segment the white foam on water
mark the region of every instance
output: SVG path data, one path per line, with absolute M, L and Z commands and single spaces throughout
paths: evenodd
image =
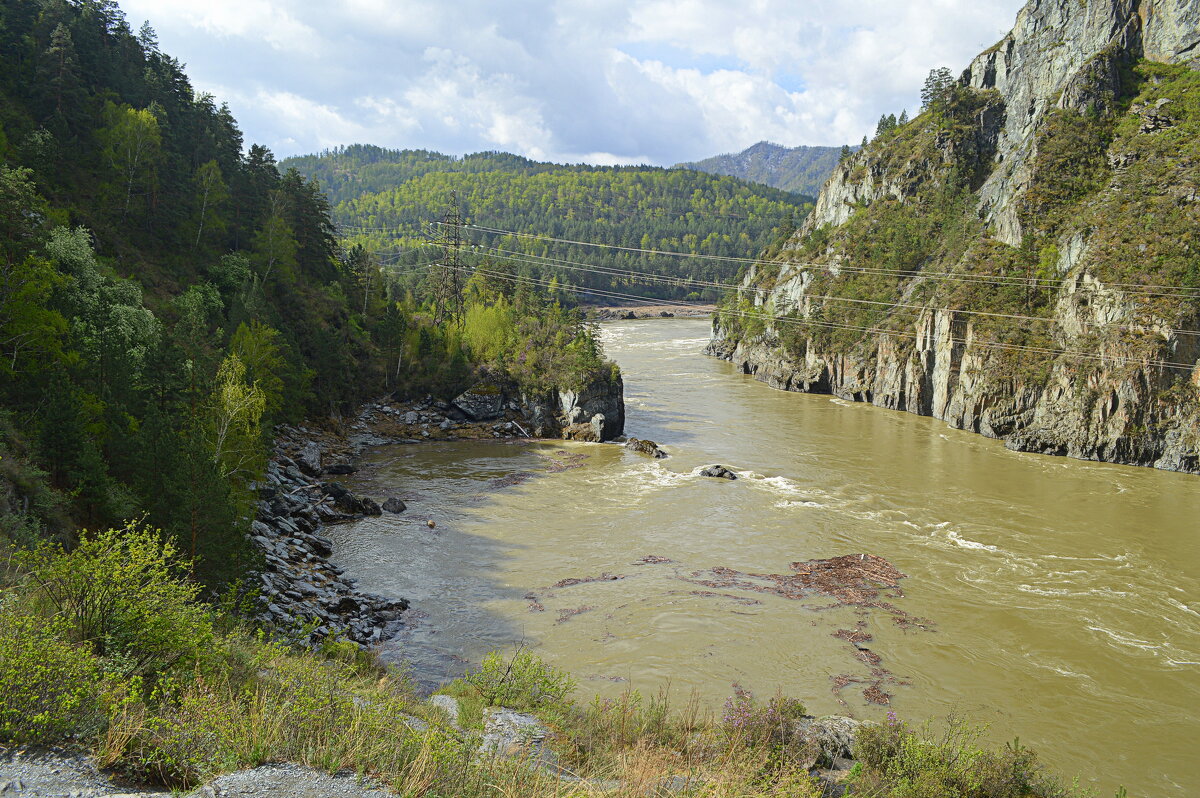
M 817 502 L 809 500 L 802 500 L 798 501 L 792 500 L 782 500 L 775 503 L 774 507 L 781 509 L 787 509 L 796 507 L 815 508 L 821 508 L 827 506 Z
M 947 532 L 947 539 L 961 548 L 967 549 L 988 551 L 989 552 L 999 552 L 1000 550 L 997 546 L 983 543 L 962 537 L 952 529 Z
M 1025 584 L 1019 584 L 1018 589 L 1024 592 L 1036 595 L 1049 596 L 1061 596 L 1076 595 L 1075 591 L 1061 588 L 1040 588 Z
M 632 492 L 638 496 L 676 487 L 693 479 L 693 474 L 675 472 L 653 461 L 638 463 L 627 469 L 615 472 L 598 472 L 591 477 L 588 482 L 599 486 L 611 495 L 618 496 Z
M 1196 653 L 1179 650 L 1169 642 L 1158 643 L 1114 630 L 1101 625 L 1093 619 L 1087 619 L 1092 622 L 1085 628 L 1107 637 L 1114 648 L 1125 648 L 1152 653 L 1158 657 L 1162 663 L 1175 668 L 1186 667 L 1192 667 L 1200 665 Z
M 1054 672 L 1062 676 L 1074 679 L 1089 681 L 1093 681 L 1093 678 L 1087 674 L 1074 671 L 1064 666 L 1057 665 L 1040 659 L 1038 655 L 1031 653 L 1025 653 L 1024 658 L 1037 668 Z
M 854 403 L 837 397 L 834 397 L 829 399 L 830 402 L 843 407 L 850 407 L 854 405 Z
M 1196 617 L 1200 617 L 1200 613 L 1195 610 L 1190 606 L 1183 603 L 1171 597 L 1166 597 L 1166 602 L 1170 605 L 1181 611 Z

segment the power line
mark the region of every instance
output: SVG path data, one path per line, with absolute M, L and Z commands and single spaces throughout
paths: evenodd
M 1156 359 L 1152 360 L 1114 355 L 1105 355 L 1074 350 L 990 341 L 973 341 L 951 337 L 951 344 L 970 345 L 984 348 L 1033 353 L 1070 356 L 1102 362 L 1131 363 L 1192 370 L 1197 366 L 1192 363 L 1181 363 Z M 805 327 L 819 327 L 829 329 L 893 335 L 903 337 L 918 337 L 918 333 L 877 327 L 869 327 L 814 320 L 798 319 L 782 316 L 727 309 L 722 309 L 722 314 L 762 320 L 770 318 L 777 323 Z M 706 309 L 703 305 L 679 301 L 662 301 L 650 300 L 644 297 L 599 289 L 579 288 L 558 285 L 558 289 L 579 294 L 588 294 L 635 301 L 645 304 L 696 309 Z M 476 267 L 474 271 L 502 279 L 549 287 L 549 281 Z
M 794 261 L 768 261 L 763 259 L 661 250 L 605 244 L 566 239 L 470 224 L 468 228 L 490 234 L 515 236 L 575 245 L 681 258 L 711 260 L 752 265 L 771 265 L 776 264 L 841 272 L 905 276 L 905 272 L 896 270 Z M 1006 283 L 1023 287 L 1028 286 L 1058 288 L 1060 281 L 1042 278 L 1029 278 L 1007 275 L 966 275 L 948 272 L 937 272 L 921 270 L 910 273 L 912 277 L 935 277 L 983 284 Z M 1126 292 L 1152 297 L 1200 298 L 1200 288 L 1191 288 L 1179 286 L 1111 282 L 1107 286 L 1131 289 Z M 1170 293 L 1152 293 L 1143 289 L 1163 290 Z
M 632 271 L 600 266 L 511 251 L 493 247 L 484 247 L 487 252 L 499 253 L 495 257 L 539 265 L 549 265 L 569 270 L 602 275 L 629 278 L 635 277 L 650 282 L 667 285 L 719 288 L 743 293 L 752 292 L 756 295 L 767 292 L 762 289 L 718 282 L 697 280 L 691 278 L 650 275 Z M 1050 317 L 939 307 L 929 305 L 861 299 L 828 295 L 804 293 L 803 299 L 821 300 L 879 307 L 913 309 L 949 313 L 955 313 L 996 318 L 1057 324 L 1057 320 Z M 1149 325 L 1107 323 L 1099 326 L 1107 328 L 1130 330 L 1136 332 L 1153 332 Z M 1200 336 L 1200 330 L 1171 329 L 1172 334 Z

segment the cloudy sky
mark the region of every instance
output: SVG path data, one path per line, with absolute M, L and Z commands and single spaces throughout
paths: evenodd
M 920 84 L 931 68 L 946 65 L 957 71 L 1011 28 L 1020 0 L 458 0 L 121 0 L 133 28 L 149 19 L 164 51 L 184 62 L 195 87 L 229 103 L 250 142 L 266 143 L 280 157 L 356 142 L 457 153 L 501 149 L 553 161 L 669 164 L 740 150 L 764 138 L 784 145 L 857 143 L 883 113 L 917 108 Z

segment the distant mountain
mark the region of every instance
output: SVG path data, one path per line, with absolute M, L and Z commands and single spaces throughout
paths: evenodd
M 770 142 L 762 141 L 737 154 L 723 154 L 696 162 L 676 164 L 676 168 L 684 168 L 715 174 L 726 175 L 760 183 L 780 189 L 809 196 L 817 195 L 839 161 L 841 147 L 807 146 L 788 148 Z

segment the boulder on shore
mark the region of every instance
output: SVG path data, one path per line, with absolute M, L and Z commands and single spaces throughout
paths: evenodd
M 719 464 L 713 464 L 703 468 L 698 472 L 700 476 L 714 478 L 733 480 L 737 479 L 737 474 L 727 467 Z
M 502 418 L 505 397 L 503 389 L 494 383 L 482 382 L 465 391 L 453 400 L 452 406 L 472 421 L 484 421 Z
M 600 442 L 601 438 L 597 431 L 596 426 L 590 423 L 575 423 L 563 428 L 562 437 L 567 440 L 589 442 Z
M 630 438 L 625 444 L 625 447 L 631 450 L 651 457 L 657 459 L 662 459 L 670 456 L 664 451 L 653 441 L 634 438 Z
M 322 471 L 321 461 L 322 451 L 322 447 L 317 443 L 311 441 L 305 444 L 296 458 L 295 462 L 300 471 L 310 477 L 317 477 L 321 475 Z
M 483 757 L 509 758 L 557 771 L 559 766 L 557 757 L 546 742 L 552 732 L 533 715 L 499 707 L 485 710 L 483 739 L 478 752 Z

